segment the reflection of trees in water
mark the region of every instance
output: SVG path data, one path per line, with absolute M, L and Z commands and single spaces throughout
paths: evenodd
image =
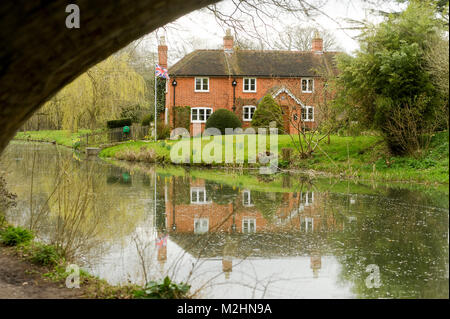
M 33 229 L 38 237 L 46 242 L 56 245 L 69 256 L 74 257 L 88 254 L 92 256 L 99 255 L 99 251 L 105 251 L 111 239 L 117 240 L 125 237 L 132 232 L 144 215 L 148 212 L 149 208 L 139 204 L 132 196 L 124 196 L 122 183 L 111 185 L 105 177 L 114 176 L 118 173 L 117 169 L 100 161 L 81 161 L 74 159 L 71 152 L 67 149 L 51 145 L 41 144 L 31 148 L 29 144 L 18 144 L 11 146 L 2 160 L 7 162 L 14 175 L 14 188 L 18 195 L 18 207 L 10 213 L 16 215 L 15 221 L 22 225 Z M 128 173 L 130 182 L 132 177 L 129 172 L 122 170 L 120 174 Z
M 441 209 L 425 208 L 421 206 L 406 205 L 403 201 L 381 197 L 371 197 L 358 200 L 351 208 L 343 212 L 355 217 L 345 225 L 345 231 L 335 233 L 330 239 L 330 245 L 335 247 L 334 251 L 342 267 L 341 280 L 353 282 L 354 292 L 361 298 L 448 298 L 448 243 L 448 212 Z M 377 265 L 380 270 L 381 288 L 368 288 L 365 282 L 370 273 L 365 271 L 367 266 L 372 264 Z M 335 206 L 336 211 L 346 206 Z M 413 191 L 406 198 L 413 198 Z M 333 199 L 334 204 L 340 201 Z

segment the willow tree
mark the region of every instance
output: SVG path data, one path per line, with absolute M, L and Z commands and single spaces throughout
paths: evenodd
M 146 84 L 142 76 L 137 73 L 129 64 L 129 59 L 128 54 L 124 53 L 119 55 L 113 55 L 91 68 L 68 85 L 44 105 L 44 109 L 54 121 L 61 123 L 61 128 L 76 131 L 81 127 L 94 129 L 100 126 L 107 120 L 119 118 L 120 114 L 123 109 L 134 105 L 147 106 L 148 102 L 145 96 L 147 88 Z

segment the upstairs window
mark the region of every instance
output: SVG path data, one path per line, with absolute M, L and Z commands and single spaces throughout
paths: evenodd
M 302 109 L 301 111 L 302 121 L 314 121 L 314 107 L 310 106 L 307 106 L 303 108 Z
M 244 106 L 243 109 L 243 120 L 246 121 L 251 121 L 255 111 L 256 107 L 254 106 Z
M 256 92 L 256 78 L 244 78 L 243 81 L 243 92 Z
M 212 113 L 212 108 L 198 107 L 196 108 L 191 108 L 191 122 L 194 123 L 205 123 L 208 119 Z
M 209 78 L 205 77 L 196 77 L 195 80 L 195 92 L 209 92 Z
M 302 88 L 302 92 L 305 93 L 312 93 L 314 90 L 314 79 L 308 78 L 303 78 L 301 81 Z

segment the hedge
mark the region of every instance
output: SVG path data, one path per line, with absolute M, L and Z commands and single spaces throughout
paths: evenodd
M 114 120 L 107 121 L 107 126 L 109 129 L 122 127 L 127 126 L 131 126 L 132 124 L 132 119 L 128 118 L 124 119 Z

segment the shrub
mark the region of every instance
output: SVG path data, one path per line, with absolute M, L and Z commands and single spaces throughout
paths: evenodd
M 190 126 L 190 120 L 191 108 L 188 106 L 176 106 L 175 109 L 175 122 L 174 127 L 177 128 L 186 128 L 189 132 Z
M 152 163 L 155 162 L 156 158 L 156 154 L 155 150 L 143 147 L 142 147 L 136 157 L 136 160 L 142 162 Z
M 154 121 L 154 117 L 153 114 L 149 114 L 145 116 L 144 116 L 141 122 L 141 125 L 144 126 L 148 126 Z
M 132 124 L 132 119 L 128 118 L 124 118 L 126 119 L 113 120 L 107 121 L 107 126 L 109 129 L 122 127 L 125 126 L 131 126 Z
M 31 241 L 33 238 L 33 233 L 30 231 L 21 227 L 15 227 L 9 226 L 4 230 L 0 232 L 0 241 L 3 245 L 10 246 L 15 246 L 23 243 L 27 243 Z
M 148 282 L 145 287 L 141 290 L 136 290 L 134 293 L 135 298 L 156 299 L 180 299 L 187 298 L 190 287 L 191 286 L 183 283 L 178 284 L 171 281 L 169 277 L 165 276 L 164 280 L 158 282 L 154 281 Z
M 279 130 L 283 130 L 283 118 L 282 111 L 280 107 L 273 98 L 270 94 L 266 94 L 258 105 L 255 111 L 251 122 L 253 127 L 257 129 L 258 128 L 269 128 L 271 122 L 276 121 L 276 126 Z
M 238 117 L 232 112 L 226 109 L 219 109 L 212 114 L 206 122 L 205 129 L 212 128 L 216 128 L 220 130 L 223 135 L 225 134 L 225 128 L 231 128 L 233 129 L 242 127 L 242 124 Z
M 166 139 L 170 137 L 170 126 L 161 121 L 160 120 L 157 124 L 157 139 Z
M 135 161 L 136 159 L 136 154 L 131 150 L 127 148 L 127 149 L 122 150 L 116 153 L 115 156 L 116 158 L 120 160 Z
M 33 248 L 32 251 L 30 259 L 33 263 L 40 265 L 47 266 L 52 266 L 57 265 L 59 261 L 63 257 L 59 254 L 54 246 L 47 245 L 39 243 L 36 243 Z

